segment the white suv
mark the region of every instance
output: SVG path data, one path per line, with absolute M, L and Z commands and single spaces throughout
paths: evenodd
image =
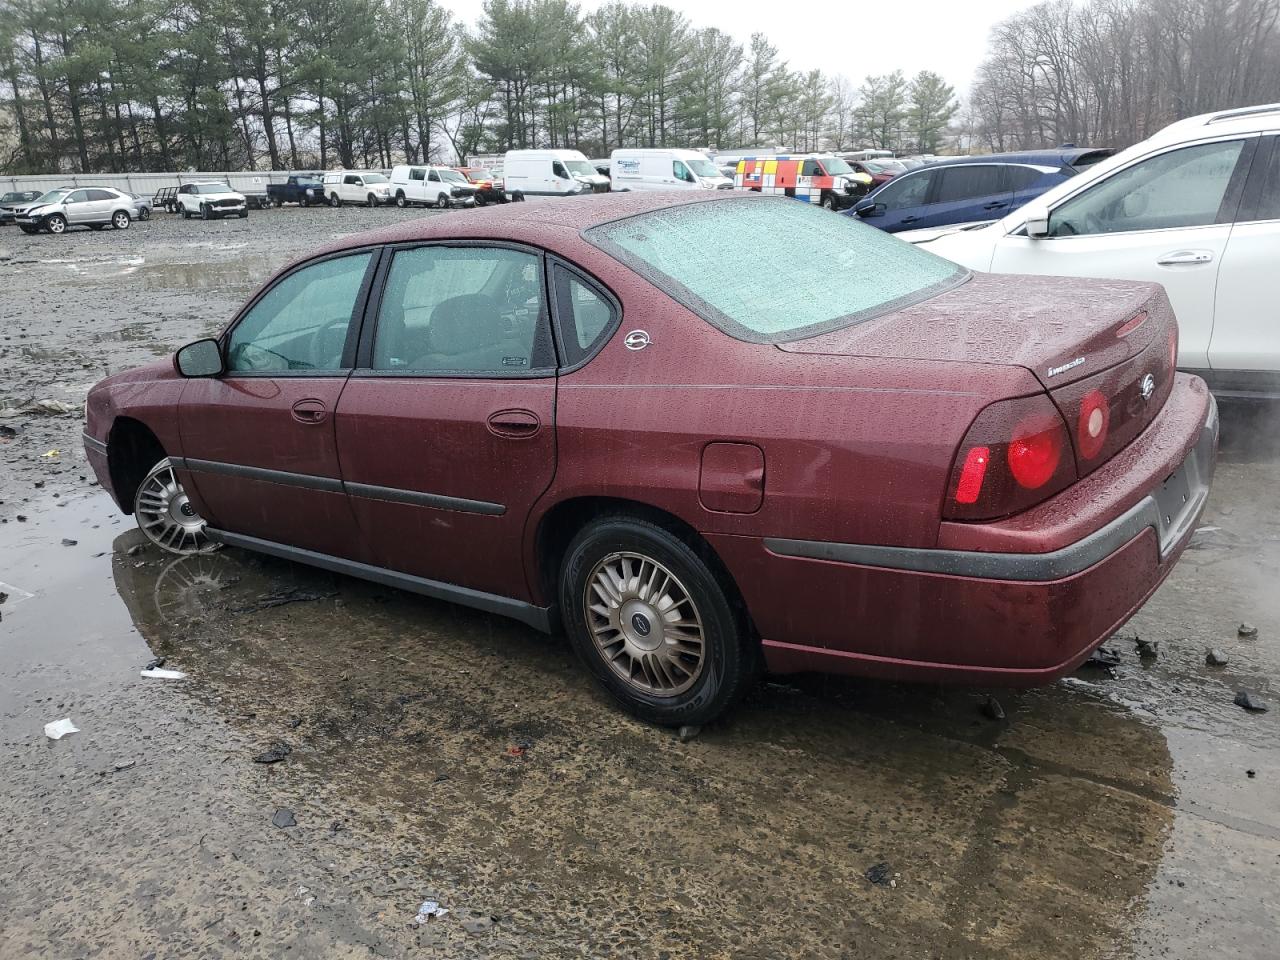
M 248 208 L 245 196 L 231 189 L 225 182 L 213 181 L 182 184 L 179 188 L 176 197 L 177 210 L 187 219 L 197 216 L 205 220 L 227 216 L 248 217 Z
M 897 236 L 973 269 L 1003 273 L 1094 277 L 1154 281 L 1164 285 L 1180 323 L 1179 367 L 1201 374 L 1219 396 L 1280 397 L 1280 103 L 1202 115 L 1174 123 L 1148 139 L 1102 161 L 995 223 L 974 230 L 898 232 Z

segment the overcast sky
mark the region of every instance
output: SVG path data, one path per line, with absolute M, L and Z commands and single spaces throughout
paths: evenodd
M 900 69 L 909 76 L 924 68 L 936 71 L 963 94 L 983 56 L 990 27 L 1012 13 L 1035 4 L 1036 0 L 917 0 L 911 2 L 835 3 L 825 0 L 791 3 L 781 0 L 722 0 L 718 3 L 666 0 L 668 6 L 683 13 L 695 27 L 718 26 L 745 45 L 753 31 L 767 34 L 793 70 L 819 69 L 828 74 L 842 74 L 859 83 L 864 76 Z M 441 0 L 442 4 L 470 26 L 480 18 L 483 0 Z M 579 0 L 586 13 L 601 5 L 600 0 Z

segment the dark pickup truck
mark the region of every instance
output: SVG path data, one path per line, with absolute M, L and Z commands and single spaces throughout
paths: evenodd
M 324 190 L 322 178 L 318 176 L 301 175 L 288 177 L 286 182 L 281 184 L 268 184 L 266 188 L 268 201 L 278 208 L 285 203 L 297 203 L 306 207 L 313 203 L 324 204 Z

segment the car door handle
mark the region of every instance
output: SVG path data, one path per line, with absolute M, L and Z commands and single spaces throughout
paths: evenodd
M 1007 202 L 1000 201 L 998 202 L 992 202 L 983 206 L 984 210 L 998 209 L 1006 206 Z
M 495 435 L 506 438 L 521 439 L 531 437 L 537 433 L 541 425 L 540 419 L 532 411 L 521 409 L 509 409 L 492 413 L 487 420 L 488 429 Z
M 908 224 L 916 222 L 919 218 L 915 216 L 909 216 L 903 218 L 900 222 L 904 224 Z
M 1197 264 L 1210 263 L 1213 259 L 1212 252 L 1205 250 L 1180 250 L 1167 253 L 1160 257 L 1156 262 L 1161 265 Z
M 324 403 L 317 399 L 308 399 L 297 400 L 292 406 L 292 416 L 298 422 L 306 424 L 320 424 L 326 419 L 327 411 Z

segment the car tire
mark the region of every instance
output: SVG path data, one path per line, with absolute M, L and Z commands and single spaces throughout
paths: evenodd
M 745 628 L 717 575 L 692 547 L 666 529 L 639 517 L 615 516 L 597 520 L 579 532 L 566 551 L 560 575 L 560 601 L 563 624 L 576 653 L 599 682 L 627 710 L 646 722 L 670 726 L 707 723 L 726 710 L 745 690 L 755 671 Z M 678 622 L 669 616 L 675 610 Z
M 38 227 L 22 224 L 18 226 L 24 234 L 31 235 L 38 234 L 40 231 Z
M 115 230 L 126 230 L 131 226 L 132 219 L 127 211 L 119 210 L 112 214 L 111 225 Z
M 238 217 L 241 219 L 248 219 L 249 213 L 247 208 L 238 212 Z
M 148 207 L 141 207 L 139 210 L 138 219 L 141 221 L 148 221 L 151 216 L 151 209 Z
M 835 212 L 835 202 L 834 198 L 831 194 L 827 194 L 821 198 L 821 205 L 824 209 Z
M 339 196 L 335 193 L 330 195 L 329 202 L 330 206 L 336 208 L 342 206 L 342 202 Z
M 200 204 L 200 218 L 207 221 L 211 219 L 211 212 L 207 204 Z
M 189 220 L 192 216 L 189 210 L 185 207 L 181 207 L 181 211 L 183 218 Z
M 223 545 L 207 537 L 207 524 L 190 503 L 171 462 L 167 456 L 154 465 L 139 485 L 135 493 L 133 505 L 135 518 L 140 529 L 149 541 L 164 551 L 181 556 L 210 553 Z
M 476 206 L 481 207 L 486 205 L 487 201 L 481 193 L 476 193 L 474 200 Z
M 403 191 L 397 191 L 395 199 L 395 205 L 399 208 L 405 208 L 408 204 L 408 202 Z
M 511 202 L 523 202 L 525 199 L 524 195 L 522 191 L 514 191 L 511 195 Z
M 435 206 L 437 209 L 444 210 L 449 208 L 449 200 L 448 196 L 442 193 L 437 196 Z
M 61 234 L 65 232 L 68 225 L 65 217 L 60 214 L 53 214 L 45 218 L 44 227 L 50 234 Z

